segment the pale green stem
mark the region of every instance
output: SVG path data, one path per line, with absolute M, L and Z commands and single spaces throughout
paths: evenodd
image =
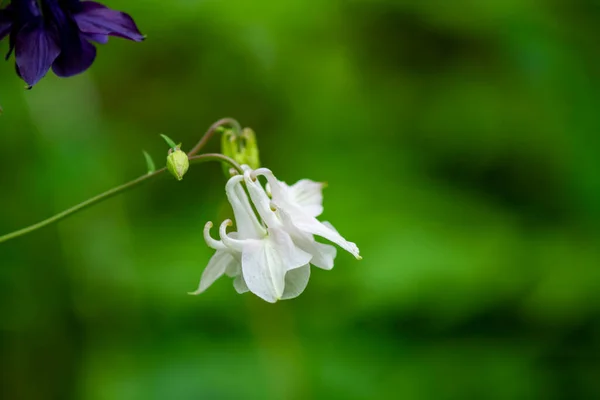
M 118 186 L 98 195 L 76 205 L 49 218 L 27 227 L 7 234 L 0 237 L 0 243 L 22 236 L 35 231 L 39 229 L 57 222 L 78 212 L 90 206 L 103 201 L 113 196 L 135 187 L 165 172 L 167 168 L 162 168 L 152 173 L 144 175 L 125 184 Z M 241 166 L 228 157 L 221 154 L 213 153 L 189 157 L 190 162 L 197 162 L 218 161 L 228 163 L 241 174 L 243 173 Z
M 217 121 L 212 125 L 211 125 L 203 136 L 195 146 L 187 153 L 188 157 L 191 157 L 197 154 L 212 137 L 219 127 L 221 127 L 225 125 L 229 125 L 233 127 L 237 135 L 241 135 L 242 130 L 241 126 L 238 121 L 232 118 L 224 118 Z

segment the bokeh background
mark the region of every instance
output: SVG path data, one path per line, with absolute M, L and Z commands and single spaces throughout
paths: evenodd
M 0 233 L 9 232 L 42 219 L 145 172 L 143 148 L 162 164 L 167 147 L 157 134 L 166 133 L 189 149 L 213 121 L 229 115 L 257 131 L 263 163 L 289 184 L 304 177 L 327 182 L 324 216 L 347 238 L 358 243 L 365 259 L 360 262 L 340 251 L 333 271 L 313 270 L 310 284 L 301 298 L 270 305 L 251 295 L 237 295 L 225 277 L 200 296 L 189 296 L 212 253 L 203 243 L 202 228 L 207 220 L 218 222 L 232 215 L 224 195 L 225 178 L 218 164 L 194 165 L 182 182 L 163 177 L 48 228 L 0 245 L 0 390 L 4 399 L 164 400 L 184 399 L 600 399 L 600 8 L 594 0 L 387 1 L 383 0 L 125 1 L 105 0 L 106 5 L 129 12 L 149 39 L 141 44 L 115 39 L 99 49 L 98 59 L 87 73 L 67 80 L 48 76 L 29 92 L 14 73 L 14 61 L 0 63 Z M 206 150 L 218 152 L 219 140 L 213 140 Z

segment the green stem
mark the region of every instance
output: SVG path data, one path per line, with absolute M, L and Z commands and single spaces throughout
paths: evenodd
M 0 243 L 22 236 L 49 225 L 57 222 L 73 214 L 86 208 L 109 198 L 117 194 L 134 187 L 152 178 L 157 176 L 166 171 L 166 167 L 149 174 L 145 175 L 93 197 L 72 207 L 49 218 L 25 228 L 0 236 Z
M 144 175 L 122 185 L 118 186 L 82 202 L 49 218 L 27 227 L 7 234 L 0 237 L 0 243 L 22 236 L 57 222 L 86 208 L 139 185 L 150 180 L 166 171 L 165 167 L 152 173 Z M 215 153 L 213 154 L 205 154 L 197 156 L 193 156 L 189 158 L 190 162 L 198 162 L 217 161 L 229 163 L 234 168 L 241 174 L 243 173 L 241 166 L 225 155 Z
M 241 135 L 242 129 L 240 123 L 236 120 L 232 118 L 222 118 L 209 127 L 206 132 L 195 146 L 187 153 L 188 157 L 191 157 L 197 154 L 212 137 L 219 127 L 221 127 L 225 125 L 229 125 L 233 127 L 237 135 Z
M 206 153 L 201 155 L 195 156 L 189 156 L 190 163 L 199 162 L 218 161 L 226 163 L 231 165 L 239 174 L 243 175 L 244 172 L 242 168 L 236 161 L 229 157 L 219 153 Z

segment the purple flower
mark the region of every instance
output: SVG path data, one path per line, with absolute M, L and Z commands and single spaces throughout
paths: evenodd
M 91 1 L 69 0 L 12 0 L 10 5 L 0 11 L 0 41 L 9 34 L 10 48 L 7 59 L 15 52 L 17 74 L 31 87 L 44 77 L 51 67 L 55 74 L 61 77 L 69 77 L 83 72 L 90 67 L 96 56 L 96 48 L 89 41 L 106 44 L 110 35 L 140 42 L 144 39 L 133 20 L 128 14 L 110 9 L 99 3 Z

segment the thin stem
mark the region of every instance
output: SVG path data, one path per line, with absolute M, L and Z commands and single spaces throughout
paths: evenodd
M 206 144 L 212 137 L 219 127 L 226 125 L 231 125 L 239 136 L 242 132 L 242 128 L 238 121 L 232 118 L 224 118 L 217 121 L 212 125 L 208 129 L 196 145 L 187 153 L 188 157 L 191 157 L 197 154 Z
M 57 222 L 69 216 L 90 206 L 100 202 L 122 192 L 137 186 L 163 173 L 167 168 L 162 168 L 150 174 L 147 174 L 122 185 L 113 188 L 76 205 L 47 219 L 27 227 L 2 236 L 0 236 L 0 243 L 1 243 L 32 232 L 36 230 Z
M 165 172 L 167 168 L 162 168 L 152 173 L 144 175 L 122 185 L 113 188 L 96 196 L 91 198 L 38 223 L 2 236 L 0 236 L 0 243 L 22 236 L 57 222 L 84 209 L 125 191 L 133 188 Z M 243 171 L 240 165 L 230 158 L 224 155 L 216 153 L 211 153 L 189 157 L 190 162 L 199 162 L 218 161 L 228 163 L 242 175 Z
M 224 162 L 230 164 L 239 174 L 243 174 L 244 172 L 241 166 L 235 161 L 229 157 L 219 153 L 206 153 L 201 155 L 188 157 L 190 162 L 198 162 L 217 161 Z

